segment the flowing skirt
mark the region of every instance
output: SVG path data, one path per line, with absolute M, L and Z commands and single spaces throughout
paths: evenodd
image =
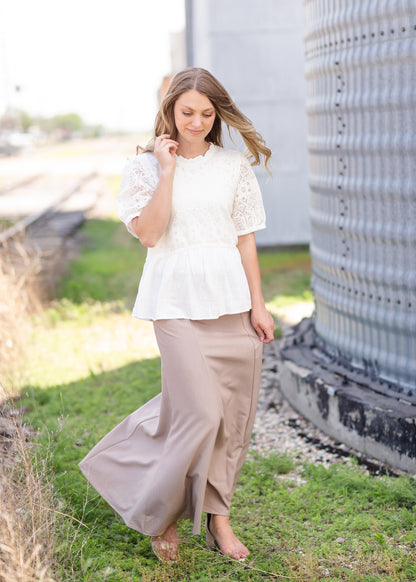
M 250 322 L 249 312 L 221 316 L 213 320 L 172 319 L 154 321 L 154 328 L 161 356 L 162 392 L 131 414 L 102 439 L 80 463 L 81 470 L 93 486 L 124 520 L 128 526 L 146 535 L 160 535 L 175 521 L 182 518 L 193 520 L 193 534 L 200 533 L 202 511 L 222 515 L 228 515 L 237 480 L 247 452 L 255 415 L 260 379 L 262 356 L 262 344 Z

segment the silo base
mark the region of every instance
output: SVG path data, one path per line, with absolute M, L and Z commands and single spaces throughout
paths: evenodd
M 315 331 L 312 317 L 303 320 L 285 336 L 280 352 L 282 360 L 280 375 L 281 391 L 294 408 L 324 432 L 333 438 L 350 446 L 368 457 L 376 459 L 397 469 L 416 474 L 416 397 L 399 392 L 381 380 L 367 377 L 364 372 L 344 365 L 323 351 Z

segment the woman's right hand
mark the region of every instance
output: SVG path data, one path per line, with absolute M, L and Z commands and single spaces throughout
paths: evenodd
M 143 245 L 149 248 L 155 246 L 166 230 L 171 216 L 172 192 L 176 159 L 175 153 L 179 145 L 175 140 L 170 139 L 170 135 L 164 134 L 155 138 L 154 147 L 154 153 L 161 168 L 161 172 L 158 184 L 149 202 L 142 210 L 139 217 L 132 220 L 132 226 L 134 231 Z
M 163 134 L 155 138 L 154 149 L 154 153 L 159 163 L 162 170 L 175 170 L 176 160 L 175 154 L 179 144 L 177 141 L 170 139 L 170 134 Z

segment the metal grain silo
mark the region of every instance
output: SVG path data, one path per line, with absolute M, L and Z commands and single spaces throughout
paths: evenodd
M 309 169 L 312 232 L 311 249 L 313 270 L 312 283 L 317 311 L 309 331 L 310 349 L 322 361 L 326 356 L 326 370 L 344 378 L 346 384 L 365 389 L 367 396 L 359 395 L 366 401 L 359 415 L 360 428 L 351 415 L 346 421 L 335 393 L 341 393 L 335 380 L 324 396 L 325 404 L 316 422 L 335 437 L 344 425 L 347 443 L 366 449 L 349 431 L 361 432 L 362 438 L 383 441 L 382 454 L 375 446 L 371 448 L 373 455 L 405 468 L 416 467 L 408 458 L 416 458 L 415 429 L 416 379 L 416 0 L 305 0 L 306 33 L 305 42 L 307 89 Z M 285 388 L 288 395 L 307 416 L 319 415 L 319 405 L 312 405 L 310 389 L 303 399 L 298 395 L 302 382 L 297 379 L 296 390 Z M 393 424 L 388 423 L 389 412 L 375 413 L 380 397 L 391 399 L 385 401 L 386 411 L 403 405 L 400 411 L 395 410 Z M 399 455 L 391 456 L 385 450 L 388 446 Z M 332 402 L 334 419 L 328 420 Z M 399 462 L 402 455 L 407 455 L 407 462 Z

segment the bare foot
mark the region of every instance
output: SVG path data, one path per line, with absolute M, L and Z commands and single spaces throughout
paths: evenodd
M 158 536 L 152 536 L 151 539 L 152 550 L 159 560 L 163 562 L 172 563 L 176 562 L 178 558 L 179 539 L 177 533 L 177 522 L 168 527 L 164 533 Z
M 249 552 L 248 548 L 236 537 L 230 524 L 228 516 L 212 515 L 209 524 L 209 528 L 221 552 L 230 555 L 233 559 L 240 560 L 245 559 Z

